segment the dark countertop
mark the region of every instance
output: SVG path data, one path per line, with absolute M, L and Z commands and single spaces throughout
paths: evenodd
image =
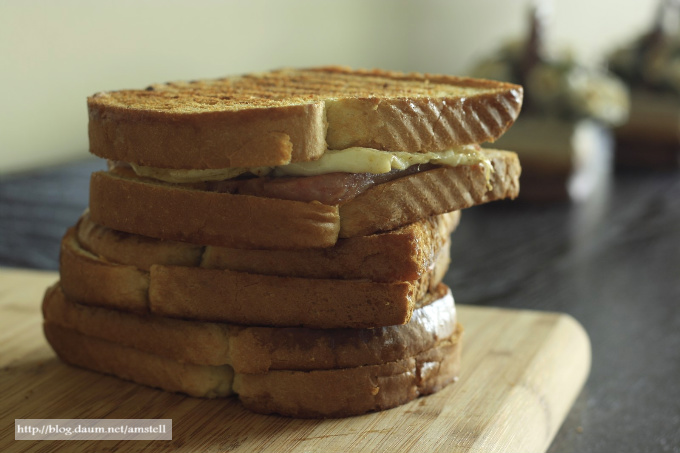
M 446 279 L 458 303 L 566 312 L 578 319 L 590 334 L 593 351 L 592 373 L 549 451 L 554 452 L 680 452 L 680 175 L 676 173 L 617 174 L 612 183 L 587 203 L 575 205 L 530 206 L 510 201 L 465 210 L 460 227 L 453 235 L 452 264 Z M 59 239 L 87 206 L 89 174 L 105 166 L 101 160 L 89 159 L 68 165 L 9 177 L 0 177 L 0 266 L 57 270 Z

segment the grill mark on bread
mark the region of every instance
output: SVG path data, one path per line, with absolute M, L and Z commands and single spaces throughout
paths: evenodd
M 464 100 L 456 100 L 455 103 L 461 105 L 459 106 L 452 107 L 451 113 L 453 114 L 453 117 L 458 124 L 466 124 L 466 119 L 465 104 Z M 463 127 L 458 129 L 454 129 L 455 136 L 456 140 L 463 142 L 472 142 L 472 136 L 468 127 Z
M 379 185 L 339 207 L 341 220 L 340 237 L 350 237 L 369 234 L 371 224 L 380 223 L 386 231 L 401 223 L 415 220 L 448 210 L 451 206 L 461 209 L 505 197 L 514 198 L 519 192 L 519 176 L 521 169 L 512 163 L 512 159 L 503 159 L 491 158 L 495 170 L 491 175 L 492 190 L 488 189 L 484 168 L 480 165 L 470 165 L 455 167 L 441 167 L 424 172 L 411 175 Z M 391 200 L 389 205 L 383 202 L 384 198 Z M 418 202 L 410 202 L 411 198 Z
M 315 160 L 327 149 L 338 150 L 353 146 L 371 147 L 383 150 L 415 152 L 441 151 L 458 146 L 495 140 L 515 121 L 522 104 L 522 87 L 511 84 L 473 79 L 423 74 L 405 74 L 383 71 L 351 71 L 345 68 L 330 67 L 301 70 L 283 70 L 260 74 L 190 82 L 175 82 L 153 85 L 147 90 L 127 90 L 97 93 L 88 99 L 90 152 L 101 157 L 132 162 L 142 165 L 180 169 L 199 169 L 271 165 Z M 470 103 L 481 109 L 492 107 L 501 113 L 501 122 L 482 116 L 466 117 Z M 290 148 L 273 138 L 265 140 L 261 138 L 273 133 L 289 135 Z M 437 126 L 442 120 L 447 126 Z

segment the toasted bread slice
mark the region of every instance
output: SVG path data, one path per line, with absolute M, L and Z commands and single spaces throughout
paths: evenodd
M 288 326 L 298 326 L 322 328 L 368 328 L 406 323 L 431 287 L 439 283 L 444 274 L 439 269 L 448 267 L 448 256 L 445 263 L 434 265 L 439 268 L 426 273 L 415 281 L 382 283 L 363 280 L 311 279 L 271 276 L 238 272 L 227 270 L 155 265 L 151 267 L 149 293 L 150 311 L 161 315 L 201 320 L 227 322 L 249 325 Z
M 462 344 L 460 340 L 462 328 L 447 341 L 443 341 L 436 346 L 413 357 L 378 365 L 332 370 L 295 371 L 277 370 L 264 374 L 251 375 L 239 374 L 234 375 L 233 389 L 245 407 L 251 411 L 267 414 L 273 413 L 300 418 L 343 417 L 388 409 L 436 392 L 455 380 L 459 375 Z
M 64 290 L 73 300 L 86 301 L 92 305 L 115 308 L 140 313 L 148 312 L 149 273 L 139 269 L 132 265 L 114 264 L 81 248 L 73 228 L 66 232 L 61 242 L 60 253 L 60 276 Z
M 94 223 L 86 211 L 76 226 L 78 241 L 82 248 L 112 263 L 131 265 L 148 272 L 153 264 L 206 267 L 269 275 L 311 278 L 366 279 L 378 282 L 416 280 L 432 266 L 441 248 L 449 246 L 449 236 L 459 223 L 460 211 L 455 211 L 426 219 L 386 233 L 338 240 L 335 246 L 322 249 L 278 250 L 253 250 L 211 246 L 203 246 L 187 243 L 161 240 L 114 230 Z
M 246 249 L 296 249 L 334 246 L 339 238 L 362 236 L 394 229 L 436 215 L 503 198 L 515 198 L 519 192 L 520 165 L 516 153 L 493 150 L 483 150 L 494 169 L 488 181 L 485 168 L 481 165 L 444 166 L 416 173 L 373 186 L 355 198 L 340 205 L 331 206 L 315 202 L 305 202 L 199 190 L 140 177 L 131 173 L 96 172 L 92 176 L 90 190 L 90 217 L 96 223 L 120 231 L 167 240 Z
M 88 210 L 86 210 L 76 224 L 76 230 L 77 240 L 82 249 L 112 263 L 131 265 L 137 268 L 148 272 L 153 264 L 192 266 L 200 266 L 205 247 L 200 245 L 174 241 L 165 241 L 154 238 L 117 231 L 97 224 L 91 221 Z
M 415 355 L 433 347 L 440 341 L 453 335 L 456 327 L 456 312 L 450 289 L 440 284 L 435 291 L 424 296 L 429 299 L 423 307 L 416 309 L 408 324 L 370 329 L 320 329 L 243 326 L 222 323 L 202 322 L 170 318 L 154 315 L 142 315 L 79 304 L 68 300 L 59 285 L 55 284 L 47 290 L 43 302 L 44 321 L 75 330 L 85 335 L 102 339 L 182 362 L 200 365 L 230 365 L 239 373 L 264 373 L 273 369 L 303 370 L 344 368 L 384 363 Z
M 63 327 L 57 324 L 46 322 L 43 327 L 48 342 L 60 358 L 65 362 L 102 373 L 113 374 L 124 379 L 173 392 L 181 392 L 191 396 L 211 398 L 233 395 L 232 387 L 234 372 L 230 365 L 217 366 L 199 365 L 180 362 L 97 338 L 84 335 L 75 330 Z
M 92 220 L 96 223 L 120 231 L 168 240 L 199 244 L 251 248 L 287 249 L 294 248 L 329 247 L 336 243 L 340 229 L 340 221 L 337 206 L 328 206 L 317 202 L 307 203 L 244 195 L 233 195 L 192 189 L 129 175 L 125 176 L 109 172 L 96 172 L 91 175 L 89 208 Z
M 455 379 L 459 373 L 462 330 L 459 325 L 454 334 L 431 348 L 413 356 L 376 365 L 326 370 L 301 371 L 277 370 L 262 374 L 235 373 L 229 365 L 213 366 L 184 363 L 113 342 L 89 336 L 47 321 L 43 326 L 46 338 L 59 357 L 67 363 L 169 391 L 185 393 L 191 396 L 212 398 L 226 396 L 237 393 L 246 408 L 260 413 L 274 413 L 297 417 L 342 417 L 391 408 L 436 391 Z
M 70 228 L 62 240 L 60 263 L 61 286 L 69 298 L 80 303 L 144 313 L 148 312 L 174 317 L 262 326 L 300 326 L 320 328 L 367 328 L 407 323 L 413 311 L 423 302 L 425 294 L 440 283 L 448 268 L 450 258 L 446 246 L 438 255 L 431 269 L 414 281 L 376 282 L 365 280 L 320 279 L 274 276 L 226 270 L 152 264 L 148 273 L 130 265 L 111 263 L 82 249 L 77 240 L 75 228 Z
M 514 122 L 521 108 L 523 91 L 520 86 L 494 81 L 436 75 L 410 74 L 382 71 L 352 71 L 346 68 L 328 67 L 303 70 L 290 69 L 218 79 L 152 85 L 145 90 L 128 90 L 98 93 L 88 98 L 90 152 L 104 158 L 163 168 L 188 169 L 270 166 L 317 159 L 327 149 L 341 149 L 358 146 L 394 151 L 420 152 L 445 150 L 461 145 L 494 141 Z
M 455 167 L 444 166 L 431 170 L 416 173 L 375 186 L 350 201 L 339 206 L 340 226 L 339 237 L 350 237 L 366 235 L 378 231 L 389 230 L 414 221 L 434 215 L 506 198 L 515 199 L 519 193 L 519 180 L 521 169 L 517 155 L 512 152 L 492 150 L 483 150 L 483 154 L 489 159 L 493 168 L 489 181 L 486 180 L 485 169 L 480 165 L 463 165 Z

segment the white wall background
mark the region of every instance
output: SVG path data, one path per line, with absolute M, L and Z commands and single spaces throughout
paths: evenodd
M 87 155 L 87 130 L 86 97 L 96 91 L 144 87 L 152 82 L 212 77 L 280 67 L 331 64 L 410 71 L 464 74 L 477 58 L 495 48 L 503 38 L 516 37 L 525 30 L 529 0 L 346 0 L 256 0 L 202 0 L 180 1 L 142 0 L 64 0 L 58 1 L 0 0 L 0 174 L 56 163 Z M 597 59 L 622 41 L 650 26 L 658 0 L 554 0 L 550 42 L 573 47 L 585 59 Z

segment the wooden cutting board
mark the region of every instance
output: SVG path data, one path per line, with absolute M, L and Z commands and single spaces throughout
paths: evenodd
M 590 345 L 587 335 L 580 325 L 569 315 L 531 311 L 459 306 L 459 317 L 465 328 L 462 376 L 458 381 L 438 393 L 388 411 L 339 420 L 301 420 L 252 414 L 243 409 L 235 399 L 203 400 L 164 392 L 68 366 L 58 361 L 42 336 L 40 306 L 43 290 L 58 278 L 55 273 L 0 269 L 0 445 L 1 452 L 171 451 L 188 452 L 344 452 L 357 450 L 375 452 L 545 452 L 587 377 L 590 366 Z M 62 419 L 66 418 L 169 418 L 173 420 L 173 441 L 14 441 L 14 419 Z

